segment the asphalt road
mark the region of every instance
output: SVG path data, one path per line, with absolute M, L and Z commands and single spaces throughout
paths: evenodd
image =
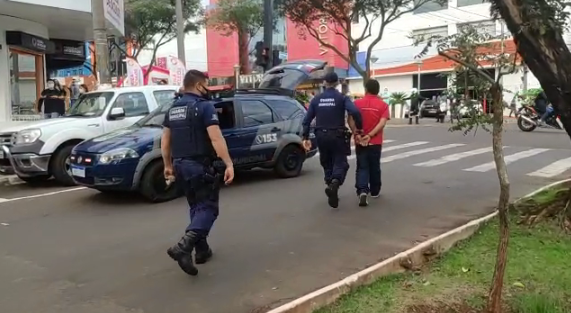
M 402 127 L 387 128 L 383 158 L 383 188 L 381 198 L 373 200 L 368 208 L 358 208 L 354 190 L 354 158 L 351 162 L 351 174 L 342 190 L 340 210 L 334 212 L 327 207 L 320 168 L 316 159 L 307 161 L 301 178 L 278 180 L 269 172 L 253 172 L 238 178 L 235 185 L 222 191 L 221 213 L 210 240 L 216 255 L 209 264 L 200 266 L 199 277 L 187 277 L 166 254 L 166 248 L 178 240 L 187 222 L 186 204 L 183 199 L 161 204 L 147 204 L 134 197 L 111 198 L 87 189 L 73 190 L 46 185 L 33 188 L 27 186 L 3 187 L 0 191 L 0 311 L 4 313 L 151 313 L 174 312 L 231 313 L 261 312 L 335 281 L 423 241 L 492 211 L 497 200 L 498 184 L 494 169 L 481 165 L 493 161 L 491 152 L 485 150 L 491 144 L 491 136 L 483 131 L 468 136 L 448 132 L 445 126 Z M 565 167 L 571 167 L 571 161 L 555 162 L 571 157 L 571 142 L 564 132 L 542 130 L 527 134 L 514 129 L 516 125 L 510 125 L 504 136 L 506 155 L 517 154 L 508 166 L 512 188 L 512 198 L 523 195 L 542 185 L 567 176 L 569 172 L 558 173 Z M 552 163 L 552 170 L 537 171 Z

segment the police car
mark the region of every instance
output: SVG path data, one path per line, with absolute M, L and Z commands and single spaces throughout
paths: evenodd
M 272 69 L 265 74 L 258 89 L 238 90 L 232 97 L 216 99 L 215 107 L 219 116 L 220 125 L 236 170 L 247 170 L 255 168 L 273 169 L 278 176 L 284 178 L 296 177 L 300 174 L 304 161 L 317 153 L 316 144 L 308 154 L 303 149 L 301 143 L 302 121 L 306 113 L 306 108 L 293 98 L 296 86 L 310 78 L 322 76 L 326 62 L 310 60 L 286 63 Z M 170 200 L 179 196 L 180 192 L 176 187 L 167 185 L 164 178 L 160 144 L 164 116 L 172 104 L 169 102 L 131 126 L 82 142 L 73 149 L 71 157 L 71 172 L 76 183 L 102 192 L 137 191 L 151 202 L 161 202 Z

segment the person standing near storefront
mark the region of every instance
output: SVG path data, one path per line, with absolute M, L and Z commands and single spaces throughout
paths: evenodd
M 74 105 L 77 101 L 78 100 L 81 93 L 80 90 L 79 82 L 74 78 L 70 86 L 70 108 L 74 106 Z
M 57 80 L 51 79 L 46 82 L 46 88 L 42 91 L 40 99 L 39 98 L 37 109 L 38 113 L 43 113 L 44 118 L 53 118 L 65 114 L 65 92 L 61 88 Z
M 366 82 L 365 87 L 366 94 L 363 98 L 355 101 L 355 104 L 361 113 L 363 120 L 363 134 L 360 143 L 356 140 L 356 147 L 355 149 L 357 162 L 356 177 L 356 190 L 359 201 L 359 206 L 367 206 L 369 193 L 374 199 L 380 195 L 381 185 L 381 155 L 383 139 L 383 131 L 386 124 L 390 117 L 390 112 L 388 104 L 379 97 L 380 84 L 376 79 L 371 79 Z

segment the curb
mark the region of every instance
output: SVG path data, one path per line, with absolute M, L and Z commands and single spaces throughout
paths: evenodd
M 268 313 L 311 313 L 320 308 L 333 303 L 339 298 L 357 287 L 370 284 L 379 278 L 392 274 L 405 272 L 401 264 L 424 264 L 429 254 L 431 259 L 436 255 L 439 255 L 447 251 L 457 243 L 470 237 L 479 229 L 481 225 L 489 221 L 497 215 L 497 211 L 484 217 L 471 221 L 464 225 L 447 232 L 434 238 L 428 240 L 406 251 L 400 253 L 388 259 L 367 268 L 342 280 L 315 291 L 267 312 Z M 515 202 L 531 197 L 540 192 L 551 187 L 571 181 L 571 179 L 566 179 L 542 187 L 516 200 Z
M 17 185 L 25 183 L 24 181 L 19 178 L 15 175 L 0 175 L 0 186 L 10 186 Z

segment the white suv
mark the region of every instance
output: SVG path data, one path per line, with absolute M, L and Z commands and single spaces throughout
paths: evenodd
M 94 91 L 84 94 L 64 116 L 58 118 L 35 121 L 11 127 L 0 129 L 0 166 L 9 167 L 23 180 L 29 182 L 43 181 L 53 176 L 61 185 L 74 185 L 69 168 L 71 151 L 75 145 L 85 140 L 122 128 L 130 126 L 166 101 L 170 101 L 180 87 L 174 86 L 143 86 L 141 87 L 128 87 Z

